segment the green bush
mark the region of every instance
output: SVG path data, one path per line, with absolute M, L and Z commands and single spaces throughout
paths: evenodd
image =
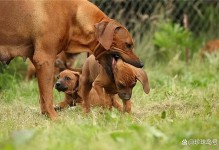
M 163 61 L 170 61 L 170 60 L 178 55 L 180 59 L 185 60 L 186 58 L 186 48 L 189 52 L 189 57 L 193 55 L 194 52 L 198 49 L 199 43 L 200 43 L 198 39 L 194 39 L 192 35 L 192 33 L 187 30 L 186 30 L 181 26 L 178 24 L 174 24 L 170 22 L 163 22 L 165 23 L 161 23 L 158 27 L 158 29 L 155 33 L 153 38 L 154 48 L 155 46 L 154 51 L 155 49 L 157 59 Z
M 24 78 L 26 71 L 26 65 L 21 58 L 15 58 L 14 61 L 13 59 L 9 65 L 5 65 L 1 63 L 0 64 L 0 92 L 4 89 L 10 88 L 11 87 L 16 83 L 20 81 Z

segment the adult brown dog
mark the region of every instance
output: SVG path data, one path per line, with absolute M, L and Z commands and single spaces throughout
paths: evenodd
M 145 73 L 143 69 L 137 68 L 124 62 L 120 59 L 116 58 L 116 59 L 112 58 L 112 60 L 107 62 L 111 62 L 111 64 L 107 65 L 112 67 L 103 67 L 96 61 L 94 56 L 92 54 L 91 56 L 87 58 L 83 66 L 82 70 L 82 74 L 79 80 L 82 99 L 84 100 L 85 110 L 87 112 L 89 112 L 90 108 L 90 101 L 89 93 L 93 84 L 93 87 L 96 91 L 99 97 L 100 97 L 100 101 L 104 101 L 104 96 L 103 89 L 105 89 L 105 92 L 108 94 L 114 95 L 118 93 L 119 97 L 123 100 L 124 110 L 125 111 L 129 112 L 132 111 L 125 106 L 130 107 L 130 102 L 129 102 L 132 94 L 132 90 L 133 88 L 136 84 L 137 80 L 139 80 L 143 86 L 144 92 L 148 94 L 150 90 L 148 80 L 147 74 Z M 110 58 L 104 55 L 100 57 L 100 61 L 105 61 Z
M 65 99 L 61 102 L 55 107 L 56 110 L 60 110 L 69 106 L 76 106 L 76 104 L 81 104 L 82 102 L 82 100 L 79 89 L 79 78 L 80 74 L 81 73 L 69 70 L 67 70 L 67 69 L 59 73 L 58 79 L 55 85 L 55 88 L 59 91 L 61 91 L 65 93 Z M 119 104 L 118 99 L 116 95 L 110 95 L 105 93 L 104 96 L 104 101 L 101 101 L 95 90 L 96 89 L 92 89 L 89 95 L 90 100 L 90 104 L 93 106 L 102 106 L 105 108 L 112 108 L 112 106 L 116 108 L 121 111 L 122 111 L 122 106 Z
M 36 71 L 40 95 L 40 102 L 41 112 L 44 114 L 48 114 L 50 118 L 55 119 L 57 118 L 57 114 L 53 107 L 53 93 L 54 65 L 57 54 L 64 50 L 69 53 L 89 52 L 94 54 L 97 60 L 102 54 L 106 54 L 109 57 L 117 56 L 121 57 L 124 61 L 138 67 L 143 67 L 143 66 L 138 57 L 133 52 L 134 48 L 132 39 L 128 31 L 122 25 L 106 16 L 100 9 L 90 2 L 86 0 L 39 0 L 41 1 L 33 0 L 26 1 L 22 0 L 12 0 L 8 1 L 0 1 L 0 62 L 9 63 L 14 57 L 19 56 L 23 57 L 25 59 L 28 57 L 32 62 L 37 70 Z M 99 62 L 104 66 L 102 67 L 108 67 L 109 60 Z

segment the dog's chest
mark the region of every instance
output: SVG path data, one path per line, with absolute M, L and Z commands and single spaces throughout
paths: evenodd
M 117 94 L 118 92 L 117 93 L 117 88 L 115 84 L 110 84 L 109 86 L 105 87 L 104 87 L 107 94 Z

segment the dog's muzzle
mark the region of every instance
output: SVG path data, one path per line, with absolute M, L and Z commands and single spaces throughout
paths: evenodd
M 125 50 L 115 47 L 111 47 L 111 49 L 109 50 L 113 51 L 113 55 L 115 59 L 119 59 L 117 58 L 119 57 L 125 61 L 125 62 L 130 64 L 138 68 L 142 68 L 144 65 L 140 60 L 134 53 L 130 52 L 129 53 L 125 52 Z
M 64 93 L 67 89 L 67 87 L 65 87 L 62 83 L 58 81 L 57 83 L 56 81 L 55 88 L 56 89 L 59 91 L 63 91 Z
M 118 93 L 119 97 L 123 100 L 130 100 L 131 98 L 131 94 L 123 93 Z

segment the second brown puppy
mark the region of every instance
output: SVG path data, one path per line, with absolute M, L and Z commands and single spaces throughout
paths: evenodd
M 92 54 L 91 56 L 87 58 L 83 66 L 82 70 L 82 74 L 80 78 L 80 87 L 82 98 L 84 101 L 84 108 L 85 112 L 89 112 L 91 99 L 89 96 L 89 92 L 92 88 L 93 87 L 96 91 L 101 101 L 104 101 L 104 97 L 103 88 L 107 94 L 115 95 L 116 93 L 122 99 L 123 103 L 123 109 L 126 113 L 131 111 L 131 107 L 128 106 L 127 102 L 129 102 L 131 98 L 132 94 L 132 90 L 136 84 L 136 83 L 138 79 L 143 86 L 144 92 L 148 94 L 150 90 L 148 79 L 146 72 L 142 69 L 141 68 L 137 68 L 129 64 L 125 63 L 122 59 L 118 58 L 109 58 L 111 63 L 107 65 L 110 67 L 102 67 L 98 62 Z M 100 56 L 103 57 L 105 56 Z

